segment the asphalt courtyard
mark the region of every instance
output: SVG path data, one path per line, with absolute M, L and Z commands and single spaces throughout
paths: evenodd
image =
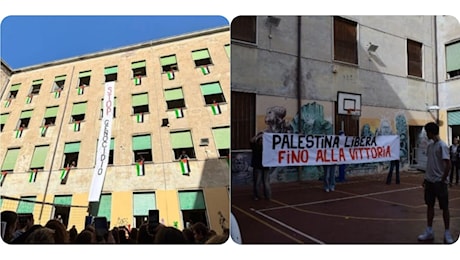
M 273 196 L 271 200 L 260 199 L 256 201 L 252 199 L 252 189 L 248 187 L 232 187 L 231 204 L 231 209 L 238 223 L 241 235 L 242 244 L 443 244 L 444 225 L 442 218 L 442 213 L 436 201 L 433 228 L 435 236 L 434 241 L 419 242 L 416 237 L 423 232 L 426 226 L 426 205 L 424 205 L 422 184 L 424 173 L 419 171 L 401 172 L 401 184 L 395 184 L 393 175 L 393 184 L 385 185 L 386 174 L 378 174 L 358 176 L 348 176 L 347 182 L 337 183 L 335 191 L 327 193 L 322 189 L 322 181 L 314 181 L 272 184 L 272 190 Z M 450 229 L 456 244 L 460 233 L 460 185 L 454 185 L 449 190 Z

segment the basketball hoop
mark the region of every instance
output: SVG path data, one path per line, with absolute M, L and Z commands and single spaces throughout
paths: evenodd
M 360 110 L 358 109 L 347 109 L 347 114 L 352 117 L 353 120 L 359 120 L 360 114 Z

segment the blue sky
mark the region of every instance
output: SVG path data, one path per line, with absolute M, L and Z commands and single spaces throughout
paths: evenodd
M 1 57 L 12 69 L 16 69 L 43 63 L 97 52 L 182 34 L 229 25 L 229 21 L 223 16 L 114 16 L 110 15 L 98 16 L 8 16 L 3 19 L 1 24 L 0 45 Z

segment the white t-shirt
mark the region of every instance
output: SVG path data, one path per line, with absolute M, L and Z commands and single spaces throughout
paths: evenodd
M 427 147 L 427 165 L 425 175 L 425 179 L 430 182 L 438 182 L 442 180 L 442 176 L 444 175 L 445 169 L 444 159 L 450 160 L 449 148 L 445 142 L 441 140 L 437 140 L 439 141 L 429 143 Z M 448 178 L 446 178 L 445 182 L 448 183 Z

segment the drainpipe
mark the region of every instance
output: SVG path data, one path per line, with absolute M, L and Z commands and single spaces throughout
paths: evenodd
M 301 30 L 301 16 L 297 16 L 297 30 L 298 28 L 297 37 L 297 43 L 298 47 L 297 52 L 298 50 L 297 57 L 297 82 L 296 80 L 297 86 L 297 100 L 298 122 L 298 126 L 299 134 L 303 134 L 302 126 L 301 99 L 302 101 L 301 82 Z M 301 177 L 302 170 L 303 166 L 299 166 L 298 169 L 298 181 L 300 181 Z
M 437 29 L 437 17 L 435 14 L 434 19 L 434 35 L 435 55 L 435 101 L 437 106 L 439 106 L 439 88 L 438 69 L 438 47 L 437 36 L 438 38 Z M 436 122 L 439 126 L 439 110 L 440 109 L 436 110 Z
M 70 75 L 69 86 L 69 90 L 67 91 L 66 100 L 64 104 L 64 108 L 62 113 L 61 122 L 60 122 L 57 136 L 56 141 L 54 147 L 54 152 L 52 153 L 52 157 L 50 165 L 50 169 L 48 175 L 44 193 L 43 198 L 43 203 L 41 204 L 40 213 L 38 219 L 39 223 L 41 223 L 42 213 L 43 215 L 43 209 L 46 202 L 46 198 L 48 191 L 51 175 L 53 170 L 53 166 L 59 141 L 61 136 L 63 124 L 64 124 L 65 116 L 66 109 L 68 104 L 69 96 L 71 92 L 72 80 L 74 72 L 75 67 L 73 65 L 72 70 L 72 71 Z

